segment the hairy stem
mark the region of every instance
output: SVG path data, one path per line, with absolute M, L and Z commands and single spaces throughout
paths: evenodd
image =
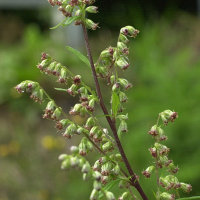
M 118 147 L 118 149 L 122 157 L 128 171 L 131 177 L 130 180 L 132 184 L 138 191 L 143 199 L 144 200 L 148 200 L 147 196 L 146 195 L 138 182 L 135 174 L 132 169 L 128 160 L 123 149 L 117 133 L 116 127 L 114 123 L 110 117 L 108 112 L 105 106 L 102 96 L 98 80 L 96 73 L 92 56 L 89 44 L 89 42 L 86 28 L 84 24 L 82 24 L 83 31 L 84 35 L 87 52 L 89 59 L 91 67 L 94 80 L 96 88 L 96 90 L 99 100 L 101 108 L 106 116 L 106 118 L 112 131 L 114 138 Z

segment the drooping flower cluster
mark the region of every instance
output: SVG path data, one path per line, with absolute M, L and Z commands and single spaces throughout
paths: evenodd
M 44 91 L 43 90 L 37 82 L 32 82 L 34 81 L 25 80 L 27 81 L 24 81 L 17 85 L 15 88 L 19 93 L 28 92 L 26 93 L 31 93 L 30 98 L 31 98 L 36 102 L 42 103 L 44 99 L 43 94 Z
M 49 54 L 43 53 L 41 58 L 42 62 L 37 65 L 37 67 L 42 73 L 44 72 L 46 74 L 56 76 L 58 77 L 58 80 L 57 80 L 59 83 L 66 84 L 67 78 L 67 71 L 66 67 L 65 67 L 58 62 L 53 59 Z
M 169 173 L 170 174 L 164 177 L 162 175 L 159 179 L 159 184 L 163 187 L 164 187 L 166 191 L 168 191 L 172 189 L 180 189 L 180 188 L 185 192 L 189 193 L 192 189 L 192 186 L 189 184 L 179 182 L 177 177 L 173 174 L 175 174 L 178 172 L 179 168 L 175 165 L 173 161 L 168 158 L 168 156 L 170 149 L 166 146 L 158 142 L 163 141 L 167 139 L 167 137 L 164 133 L 164 130 L 162 129 L 156 124 L 156 125 L 152 126 L 150 131 L 148 132 L 156 141 L 153 147 L 149 149 L 150 152 L 152 156 L 155 160 L 155 165 L 156 163 L 157 168 L 166 168 L 166 169 Z M 168 122 L 174 122 L 174 120 L 178 117 L 178 113 L 169 110 L 165 110 L 159 114 L 165 126 L 166 124 L 167 126 Z M 166 192 L 162 192 L 164 193 L 159 194 L 159 198 L 165 200 L 175 200 L 175 194 L 170 194 Z M 155 168 L 154 166 L 149 166 L 146 170 L 142 172 L 145 177 L 148 178 L 150 177 Z
M 86 12 L 91 13 L 95 13 L 99 12 L 96 10 L 99 9 L 95 6 L 90 6 L 96 1 L 94 0 L 85 0 L 81 1 L 77 0 L 48 0 L 49 3 L 53 6 L 57 5 L 58 6 L 59 6 L 58 10 L 62 13 L 62 15 L 66 17 L 66 18 L 70 17 L 69 18 L 73 16 L 74 13 L 74 25 L 78 25 L 85 24 L 86 27 L 90 29 L 95 30 L 98 28 L 98 23 L 94 23 L 92 20 L 85 18 L 85 14 Z M 86 9 L 85 6 L 88 5 L 88 6 Z M 79 7 L 79 9 L 76 8 Z

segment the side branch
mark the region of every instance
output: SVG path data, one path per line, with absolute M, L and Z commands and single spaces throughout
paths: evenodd
M 87 32 L 86 28 L 84 24 L 82 24 L 83 31 L 85 40 L 86 47 L 90 63 L 94 80 L 96 88 L 96 90 L 100 103 L 100 105 L 109 124 L 109 126 L 110 126 L 115 140 L 119 151 L 125 164 L 128 171 L 131 177 L 130 180 L 132 184 L 138 191 L 143 199 L 144 200 L 148 200 L 148 199 L 140 185 L 138 181 L 137 180 L 136 176 L 132 169 L 128 160 L 123 149 L 117 133 L 116 127 L 114 123 L 110 117 L 105 105 L 103 99 L 100 88 L 94 65 L 94 64 L 90 48 L 89 43 Z

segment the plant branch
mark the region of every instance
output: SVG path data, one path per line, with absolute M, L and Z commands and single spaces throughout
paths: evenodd
M 84 35 L 87 52 L 89 59 L 91 67 L 94 80 L 96 88 L 96 91 L 99 99 L 100 105 L 104 113 L 112 131 L 113 135 L 118 147 L 118 149 L 122 157 L 128 171 L 131 177 L 130 180 L 132 184 L 138 191 L 143 199 L 144 200 L 148 200 L 147 196 L 146 195 L 140 185 L 137 179 L 135 174 L 132 169 L 128 160 L 123 149 L 117 133 L 116 127 L 114 123 L 111 119 L 107 110 L 104 103 L 100 88 L 94 65 L 94 64 L 90 48 L 89 43 L 87 32 L 86 28 L 84 24 L 82 24 L 83 31 Z

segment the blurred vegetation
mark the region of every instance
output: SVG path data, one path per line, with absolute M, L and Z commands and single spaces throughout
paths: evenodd
M 121 74 L 133 83 L 134 87 L 128 92 L 129 100 L 124 113 L 129 112 L 128 133 L 123 136 L 122 143 L 135 172 L 140 176 L 140 182 L 150 199 L 154 199 L 152 191 L 156 182 L 153 178 L 145 181 L 140 172 L 150 165 L 152 160 L 148 150 L 154 141 L 147 133 L 156 122 L 159 112 L 168 109 L 178 111 L 179 117 L 174 123 L 164 128 L 169 138 L 165 143 L 171 150 L 170 157 L 180 168 L 178 175 L 180 181 L 192 184 L 193 190 L 190 195 L 199 195 L 200 167 L 199 155 L 200 151 L 199 141 L 200 123 L 200 82 L 199 78 L 200 70 L 200 61 L 199 57 L 200 45 L 200 33 L 199 22 L 196 18 L 182 13 L 175 19 L 169 22 L 164 19 L 160 19 L 144 24 L 140 24 L 138 28 L 141 32 L 136 39 L 130 40 L 130 55 L 131 65 L 129 69 Z M 42 111 L 45 107 L 45 103 L 40 105 L 30 100 L 27 94 L 20 95 L 12 88 L 23 80 L 28 79 L 40 82 L 42 87 L 68 112 L 75 100 L 65 93 L 56 91 L 52 87 L 60 87 L 53 78 L 40 73 L 36 66 L 40 59 L 41 52 L 46 52 L 68 67 L 76 74 L 81 74 L 84 81 L 93 87 L 91 74 L 88 68 L 65 49 L 65 45 L 54 42 L 47 33 L 42 35 L 36 25 L 32 25 L 26 28 L 22 43 L 10 46 L 0 45 L 0 64 L 1 68 L 0 79 L 0 125 L 1 129 L 0 140 L 0 200 L 19 200 L 23 199 L 30 200 L 58 200 L 71 199 L 75 200 L 82 199 L 88 199 L 92 188 L 92 182 L 85 183 L 81 177 L 81 173 L 74 170 L 68 172 L 60 170 L 60 163 L 57 159 L 61 153 L 68 153 L 70 145 L 77 145 L 81 137 L 75 137 L 70 140 L 64 140 L 56 130 L 51 122 L 42 118 Z M 98 53 L 110 45 L 115 46 L 118 32 L 100 31 L 91 41 L 94 57 L 98 58 Z M 109 106 L 109 93 L 104 80 L 101 85 L 104 97 Z M 89 158 L 93 162 L 95 158 L 90 153 Z M 82 123 L 81 119 L 74 118 L 78 123 Z M 117 186 L 115 191 L 119 193 Z

